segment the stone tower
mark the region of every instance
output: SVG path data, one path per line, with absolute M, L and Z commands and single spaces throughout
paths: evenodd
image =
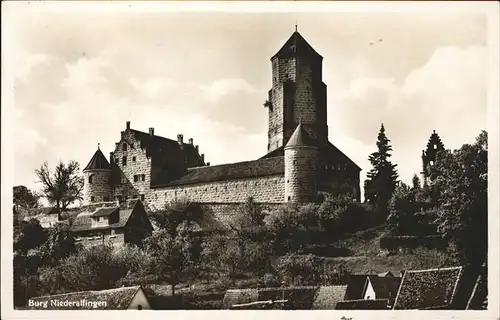
M 432 166 L 436 160 L 437 152 L 444 150 L 444 145 L 441 140 L 441 139 L 434 129 L 433 132 L 429 139 L 426 150 L 422 150 L 422 173 L 421 171 L 422 179 L 424 184 L 428 184 L 429 180 L 428 171 L 427 169 L 429 165 Z
M 112 201 L 111 172 L 111 166 L 103 154 L 98 146 L 97 150 L 86 167 L 83 169 L 84 179 L 84 204 L 88 204 L 98 202 L 103 202 Z
M 316 52 L 296 30 L 280 50 L 271 58 L 272 66 L 272 88 L 268 93 L 268 99 L 264 104 L 268 109 L 269 116 L 268 139 L 268 153 L 286 145 L 300 120 L 304 129 L 318 146 L 326 145 L 328 140 L 326 86 L 322 80 L 322 63 L 323 57 Z
M 307 202 L 316 200 L 318 188 L 318 150 L 313 141 L 305 130 L 300 122 L 284 149 L 285 169 L 285 202 Z

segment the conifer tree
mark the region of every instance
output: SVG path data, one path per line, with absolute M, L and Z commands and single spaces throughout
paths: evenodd
M 389 159 L 391 156 L 392 147 L 389 140 L 386 135 L 384 125 L 382 124 L 378 135 L 377 146 L 377 151 L 373 153 L 369 156 L 369 160 L 373 167 L 373 169 L 368 172 L 367 177 L 368 178 L 365 182 L 365 201 L 373 203 L 377 209 L 381 214 L 387 214 L 388 205 L 397 183 L 398 175 L 395 164 L 392 164 Z

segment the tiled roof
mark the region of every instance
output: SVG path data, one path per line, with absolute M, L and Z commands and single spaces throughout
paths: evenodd
M 369 300 L 359 299 L 357 300 L 351 300 L 338 302 L 335 309 L 338 310 L 388 310 L 389 301 L 385 299 Z
M 284 160 L 282 156 L 273 158 L 227 164 L 194 168 L 189 169 L 188 173 L 178 179 L 163 185 L 166 186 L 171 186 L 191 184 L 235 179 L 252 178 L 266 176 L 284 174 Z M 156 185 L 157 188 L 162 185 Z
M 275 57 L 284 58 L 288 58 L 293 56 L 314 57 L 322 58 L 307 42 L 302 36 L 299 32 L 295 31 L 282 47 L 271 59 L 272 61 Z
M 101 208 L 94 212 L 92 216 L 95 217 L 101 217 L 108 216 L 115 212 L 119 210 L 119 208 L 117 207 L 112 207 L 110 208 Z
M 130 217 L 135 210 L 136 206 L 139 202 L 137 200 L 131 208 L 127 209 L 120 209 L 116 207 L 112 208 L 106 208 L 107 211 L 111 209 L 115 210 L 119 210 L 119 221 L 115 223 L 105 226 L 92 228 L 92 218 L 94 214 L 103 209 L 99 209 L 94 212 L 83 212 L 78 215 L 73 222 L 70 228 L 70 230 L 74 232 L 96 230 L 113 229 L 125 227 Z
M 461 275 L 462 267 L 422 270 L 407 271 L 404 275 L 394 305 L 394 309 L 414 309 L 437 308 L 451 304 L 453 299 L 458 281 Z
M 231 289 L 227 290 L 222 302 L 222 309 L 230 309 L 233 305 L 242 304 L 259 301 L 259 293 L 257 289 Z
M 331 310 L 335 309 L 337 303 L 344 300 L 346 294 L 347 286 L 345 285 L 334 285 L 332 286 L 324 286 L 320 287 L 316 294 L 316 296 L 314 300 L 312 309 L 324 309 Z
M 137 293 L 142 288 L 139 286 L 134 286 L 132 287 L 125 287 L 99 291 L 89 291 L 75 292 L 48 296 L 36 297 L 31 299 L 38 302 L 48 302 L 47 307 L 43 309 L 61 310 L 61 307 L 51 305 L 50 301 L 57 300 L 64 302 L 71 302 L 76 303 L 84 300 L 89 301 L 105 301 L 107 306 L 101 306 L 97 308 L 92 308 L 92 306 L 82 307 L 75 306 L 63 308 L 66 309 L 91 309 L 95 310 L 110 309 L 115 310 L 126 309 L 130 304 Z M 29 309 L 41 309 L 41 308 L 32 307 Z
M 395 276 L 391 273 L 393 272 L 388 271 L 386 272 L 384 272 L 377 275 L 380 277 L 393 277 Z
M 99 148 L 98 148 L 91 159 L 88 164 L 83 170 L 83 171 L 90 170 L 109 170 L 112 168 L 111 167 L 107 159 L 106 159 L 104 155 Z
M 395 299 L 398 291 L 401 279 L 393 277 L 381 277 L 374 275 L 375 276 L 370 275 L 368 277 L 371 283 L 376 295 L 376 299 Z
M 365 289 L 367 282 L 368 275 L 350 275 L 347 284 L 346 296 L 345 300 L 355 300 L 362 299 Z
M 301 123 L 299 123 L 292 135 L 287 143 L 285 148 L 292 147 L 294 147 L 313 146 L 313 142 L 312 140 L 307 133 L 303 128 Z

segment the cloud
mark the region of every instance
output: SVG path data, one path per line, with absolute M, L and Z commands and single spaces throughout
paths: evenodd
M 437 49 L 430 57 L 426 63 L 410 72 L 399 85 L 394 78 L 360 78 L 351 82 L 348 88 L 334 99 L 334 103 L 338 108 L 340 114 L 335 114 L 335 119 L 330 115 L 332 122 L 337 122 L 344 133 L 366 145 L 372 145 L 375 149 L 375 143 L 380 124 L 384 123 L 387 134 L 393 145 L 395 162 L 400 164 L 401 179 L 410 181 L 412 174 L 420 171 L 421 162 L 419 156 L 434 128 L 441 136 L 447 148 L 455 148 L 472 139 L 486 126 L 487 105 L 486 101 L 487 79 L 486 48 L 481 46 L 463 47 L 445 47 Z
M 137 91 L 138 89 L 139 94 L 144 94 L 148 97 L 153 98 L 158 97 L 159 93 L 163 93 L 167 90 L 175 89 L 179 87 L 179 84 L 175 80 L 163 78 L 155 78 L 142 81 L 135 78 L 130 78 L 130 83 Z
M 249 94 L 260 92 L 243 79 L 232 78 L 230 79 L 224 79 L 218 80 L 214 82 L 210 85 L 201 87 L 207 95 L 209 100 L 215 103 L 219 101 L 223 97 L 227 95 L 233 93 L 238 92 L 251 93 Z

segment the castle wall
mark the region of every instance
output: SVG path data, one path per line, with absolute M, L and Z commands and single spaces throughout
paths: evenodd
M 141 149 L 140 142 L 134 138 L 134 134 L 128 130 L 122 133 L 122 137 L 119 143 L 117 144 L 113 155 L 115 163 L 121 171 L 121 176 L 115 185 L 115 197 L 121 196 L 123 200 L 127 199 L 138 198 L 150 192 L 151 170 L 151 159 L 146 156 L 146 150 Z M 122 145 L 127 144 L 127 149 L 125 152 Z M 126 157 L 126 165 L 123 165 L 123 158 Z M 138 176 L 138 181 L 134 181 L 134 176 Z M 144 182 L 142 179 L 142 175 L 144 175 Z
M 83 201 L 85 204 L 89 204 L 95 202 L 111 201 L 113 196 L 112 191 L 110 184 L 111 171 L 107 170 L 93 170 L 89 171 L 84 171 L 84 186 L 83 193 L 84 197 Z M 92 179 L 92 183 L 88 182 L 91 177 Z
M 160 209 L 166 202 L 182 199 L 187 199 L 194 202 L 203 203 L 224 203 L 228 204 L 238 202 L 245 202 L 249 197 L 253 197 L 256 202 L 271 203 L 283 203 L 284 179 L 283 175 L 274 176 L 213 182 L 154 189 L 146 196 L 146 201 L 151 210 Z
M 300 147 L 296 148 L 285 148 L 285 182 L 284 199 L 281 201 L 290 202 L 307 202 L 313 200 L 317 194 L 317 149 L 306 147 Z

